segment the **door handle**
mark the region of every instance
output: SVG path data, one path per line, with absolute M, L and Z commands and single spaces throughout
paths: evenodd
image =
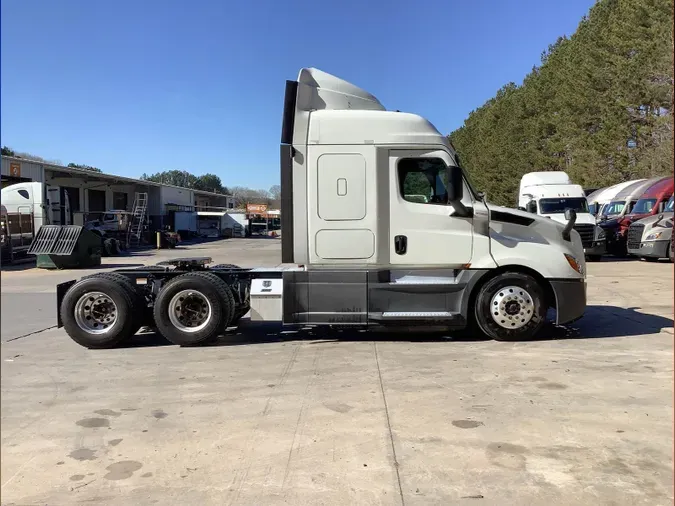
M 400 255 L 404 255 L 406 253 L 407 249 L 407 237 L 402 235 L 398 235 L 394 237 L 395 248 L 395 252 Z

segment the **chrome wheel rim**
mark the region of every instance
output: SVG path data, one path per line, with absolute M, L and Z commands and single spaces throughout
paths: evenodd
M 181 331 L 189 333 L 197 332 L 205 328 L 211 320 L 213 311 L 211 304 L 207 297 L 202 293 L 196 290 L 183 290 L 174 295 L 169 304 L 168 309 L 169 318 L 173 326 Z
M 102 292 L 88 292 L 81 296 L 76 303 L 74 314 L 76 322 L 80 329 L 91 334 L 100 335 L 108 333 L 112 328 L 116 322 L 118 317 L 118 309 L 112 298 L 108 295 Z
M 507 329 L 518 329 L 523 327 L 529 323 L 534 315 L 534 306 L 532 297 L 526 290 L 521 287 L 515 286 L 508 286 L 499 290 L 491 299 L 490 308 L 492 319 L 501 327 Z

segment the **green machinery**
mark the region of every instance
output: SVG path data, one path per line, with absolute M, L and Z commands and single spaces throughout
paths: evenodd
M 56 269 L 92 267 L 101 265 L 102 244 L 100 236 L 78 225 L 44 225 L 39 230 L 27 253 L 37 255 L 37 268 Z

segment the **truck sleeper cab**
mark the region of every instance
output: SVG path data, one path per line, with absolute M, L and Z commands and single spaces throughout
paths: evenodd
M 176 344 L 197 344 L 215 337 L 250 309 L 252 319 L 279 321 L 287 325 L 330 325 L 400 329 L 469 329 L 499 340 L 530 339 L 542 329 L 549 306 L 556 309 L 558 324 L 568 323 L 582 317 L 586 300 L 585 262 L 581 238 L 574 229 L 575 212 L 567 212 L 567 224 L 483 202 L 464 175 L 452 146 L 428 121 L 414 114 L 387 111 L 373 95 L 347 82 L 315 69 L 302 69 L 297 80 L 286 83 L 281 145 L 281 218 L 282 269 L 240 269 L 235 266 L 207 266 L 209 259 L 185 259 L 164 267 L 121 270 L 59 285 L 57 296 L 60 319 L 71 337 L 87 347 L 112 346 L 143 324 L 155 326 L 163 335 Z M 131 323 L 120 322 L 119 313 L 146 315 Z

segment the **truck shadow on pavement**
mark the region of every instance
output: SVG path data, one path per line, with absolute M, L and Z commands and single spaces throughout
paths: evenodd
M 23 259 L 14 263 L 6 263 L 0 264 L 0 269 L 2 272 L 23 271 L 36 268 L 36 262 L 34 258 L 30 259 Z
M 437 342 L 445 341 L 468 342 L 487 341 L 485 337 L 476 334 L 439 332 L 402 332 L 375 330 L 337 329 L 307 326 L 299 328 L 285 329 L 279 323 L 253 322 L 247 319 L 243 319 L 240 326 L 230 330 L 216 340 L 200 346 L 236 346 L 295 341 L 308 341 L 312 344 L 341 341 Z M 636 337 L 658 333 L 667 328 L 673 329 L 673 318 L 640 312 L 638 307 L 628 308 L 592 305 L 587 307 L 585 316 L 572 324 L 562 327 L 549 322 L 535 341 Z M 123 347 L 133 348 L 138 347 L 174 346 L 157 332 L 150 330 L 137 335 Z

